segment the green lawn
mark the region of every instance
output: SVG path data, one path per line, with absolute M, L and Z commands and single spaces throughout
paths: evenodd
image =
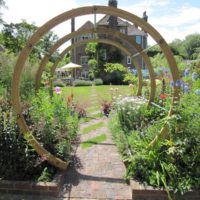
M 100 107 L 101 102 L 105 101 L 103 100 L 108 100 L 109 102 L 112 98 L 112 95 L 116 95 L 129 96 L 133 94 L 132 88 L 127 87 L 129 86 L 111 85 L 103 85 L 101 86 L 93 86 L 71 87 L 66 87 L 62 88 L 63 95 L 66 97 L 70 96 L 72 94 L 74 95 L 74 99 L 78 104 L 82 106 L 88 110 L 93 109 L 93 107 Z M 92 93 L 92 90 L 94 95 L 94 93 L 98 96 L 96 97 L 98 100 L 94 102 L 96 103 L 90 101 Z
M 94 131 L 104 126 L 104 122 L 100 122 L 93 124 L 87 127 L 82 130 L 82 134 L 86 134 L 92 131 Z
M 88 148 L 92 146 L 100 143 L 106 141 L 107 138 L 105 134 L 102 134 L 98 136 L 90 139 L 81 143 L 81 147 L 84 148 Z

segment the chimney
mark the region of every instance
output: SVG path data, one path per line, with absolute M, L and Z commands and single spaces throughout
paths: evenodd
M 116 9 L 118 4 L 117 0 L 109 0 L 108 2 L 108 6 L 116 7 Z
M 74 32 L 75 30 L 75 18 L 72 18 L 71 21 L 71 32 Z M 73 45 L 74 42 L 74 38 L 72 38 L 71 42 Z
M 148 17 L 146 13 L 146 11 L 144 11 L 143 14 L 142 20 L 143 19 L 147 22 L 148 21 Z
M 108 20 L 108 21 L 110 28 L 117 29 L 118 23 L 117 17 L 115 16 L 113 16 L 111 15 Z M 118 3 L 117 0 L 109 0 L 108 2 L 108 6 L 117 8 Z

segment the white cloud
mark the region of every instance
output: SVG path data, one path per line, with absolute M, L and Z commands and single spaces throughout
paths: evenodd
M 160 26 L 171 27 L 181 26 L 189 24 L 193 24 L 200 23 L 200 8 L 185 6 L 181 7 L 183 8 L 178 9 L 173 13 L 171 15 L 163 16 L 161 15 L 159 19 L 154 17 L 151 19 L 152 23 L 153 23 Z
M 143 12 L 146 10 L 149 17 L 149 22 L 154 28 L 160 32 L 167 42 L 171 42 L 174 38 L 178 38 L 183 39 L 187 35 L 196 32 L 200 33 L 200 8 L 196 7 L 192 7 L 189 3 L 182 5 L 177 6 L 176 1 L 170 0 L 141 0 L 131 6 L 120 6 L 120 8 L 137 15 L 141 17 Z M 6 3 L 9 9 L 3 11 L 3 19 L 8 23 L 12 22 L 15 23 L 21 22 L 22 19 L 26 19 L 29 24 L 35 22 L 37 26 L 40 26 L 52 18 L 68 10 L 82 6 L 89 5 L 89 1 L 85 1 L 85 3 L 80 5 L 77 0 L 12 0 L 6 0 Z M 61 37 L 65 35 L 70 32 L 71 25 L 69 21 L 54 28 L 55 33 Z M 85 21 L 89 20 L 94 21 L 94 15 L 89 15 L 76 18 L 76 29 L 83 25 Z M 152 40 L 149 36 L 149 41 L 152 45 Z M 108 1 L 105 1 L 106 6 Z
M 180 4 L 178 8 L 175 2 L 176 1 L 166 0 L 145 0 L 131 6 L 127 7 L 123 7 L 123 9 L 135 14 L 141 17 L 144 10 L 145 11 L 146 10 L 149 17 L 149 23 L 164 37 L 167 42 L 170 42 L 176 38 L 183 39 L 189 34 L 195 33 L 200 33 L 200 8 L 191 6 L 189 3 L 185 4 L 181 6 Z M 153 39 L 149 37 L 149 41 L 150 45 L 155 43 Z
M 8 8 L 7 12 L 5 9 L 3 16 L 4 20 L 8 23 L 12 22 L 17 23 L 21 21 L 22 19 L 26 19 L 28 23 L 36 22 L 36 25 L 40 26 L 47 21 L 57 15 L 61 13 L 71 9 L 78 6 L 75 0 L 46 0 L 33 0 L 35 1 L 29 0 L 7 0 L 6 3 L 8 7 Z

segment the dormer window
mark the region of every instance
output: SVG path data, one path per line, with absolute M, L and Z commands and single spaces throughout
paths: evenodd
M 124 34 L 126 33 L 126 31 L 124 27 L 122 27 L 121 29 L 120 27 L 120 32 Z

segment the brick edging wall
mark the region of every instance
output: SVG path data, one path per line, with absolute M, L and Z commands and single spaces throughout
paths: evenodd
M 132 194 L 133 200 L 168 200 L 168 197 L 166 191 L 160 189 L 156 189 L 150 186 L 145 186 L 137 182 L 137 181 L 132 180 L 131 179 L 130 184 L 132 190 Z M 173 194 L 171 194 L 173 200 L 200 200 L 200 191 L 190 191 L 192 192 L 188 192 L 183 195 Z
M 37 182 L 19 181 L 12 181 L 0 180 L 0 194 L 16 194 L 27 195 L 25 194 L 32 195 L 44 195 L 57 197 L 60 193 L 62 188 L 64 179 L 64 175 L 63 172 L 59 172 L 55 177 L 52 182 Z

